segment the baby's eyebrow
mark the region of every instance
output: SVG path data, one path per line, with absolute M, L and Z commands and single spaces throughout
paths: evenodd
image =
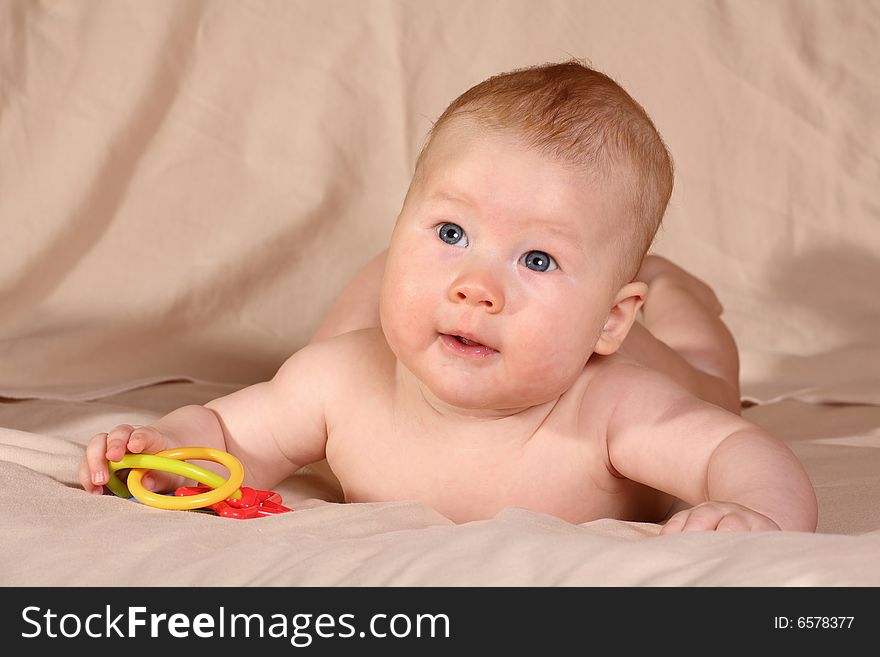
M 578 251 L 583 252 L 584 248 L 581 238 L 569 230 L 561 227 L 555 222 L 537 217 L 533 217 L 528 225 L 532 229 L 537 228 L 536 233 L 548 233 L 565 242 Z
M 561 227 L 553 220 L 537 216 L 531 217 L 526 227 L 529 231 L 537 234 L 548 233 L 561 240 L 580 252 L 585 252 L 581 237 L 571 231 Z M 478 205 L 474 199 L 470 198 L 466 192 L 453 192 L 443 189 L 437 189 L 427 197 L 427 202 L 449 202 L 473 206 Z
M 427 201 L 447 201 L 456 203 L 460 203 L 468 205 L 475 205 L 474 200 L 464 193 L 455 193 L 442 190 L 437 190 L 428 197 Z

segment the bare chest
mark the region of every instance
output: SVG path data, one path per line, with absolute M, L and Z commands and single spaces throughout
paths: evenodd
M 420 422 L 383 404 L 380 396 L 363 395 L 358 403 L 330 422 L 326 456 L 344 491 L 347 502 L 420 501 L 456 522 L 491 518 L 506 507 L 517 507 L 545 513 L 578 523 L 602 517 L 625 517 L 634 515 L 634 506 L 645 493 L 638 484 L 610 476 L 601 453 L 602 436 L 566 414 L 567 408 L 559 408 L 535 431 L 526 435 L 512 435 L 485 425 L 453 429 Z

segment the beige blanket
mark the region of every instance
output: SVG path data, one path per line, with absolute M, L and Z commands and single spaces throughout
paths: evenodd
M 880 245 L 880 48 L 880 11 L 872 2 L 703 2 L 481 1 L 46 2 L 0 2 L 0 525 L 0 584 L 175 584 L 880 585 Z M 820 501 L 820 533 L 657 535 L 658 525 L 603 520 L 578 526 L 516 508 L 489 520 L 457 526 L 420 504 L 341 505 L 334 479 L 323 466 L 298 474 L 281 488 L 294 513 L 247 523 L 151 509 L 115 498 L 89 496 L 75 486 L 75 468 L 88 437 L 121 421 L 144 423 L 184 403 L 199 402 L 270 376 L 288 355 L 303 345 L 351 274 L 386 245 L 425 131 L 453 97 L 494 72 L 576 56 L 618 79 L 648 109 L 674 155 L 677 174 L 671 208 L 655 247 L 715 286 L 742 353 L 745 414 L 788 440 L 812 476 Z

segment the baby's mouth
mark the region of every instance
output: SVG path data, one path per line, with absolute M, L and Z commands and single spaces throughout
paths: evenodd
M 495 349 L 470 338 L 461 335 L 440 333 L 440 337 L 446 346 L 459 355 L 475 357 L 488 357 L 499 352 Z

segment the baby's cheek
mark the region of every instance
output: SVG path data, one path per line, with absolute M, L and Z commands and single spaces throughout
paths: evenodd
M 386 269 L 385 277 L 387 289 L 394 294 L 400 303 L 410 307 L 419 306 L 425 303 L 427 299 L 432 298 L 431 291 L 436 290 L 437 284 L 436 272 L 427 271 L 424 265 L 419 263 L 419 257 L 405 259 L 407 262 L 400 262 L 391 270 Z
M 551 331 L 547 331 L 544 335 L 523 337 L 505 353 L 510 365 L 509 370 L 515 370 L 511 374 L 525 388 L 543 387 L 548 388 L 556 388 L 560 377 L 567 378 L 568 366 L 567 351 L 558 336 Z
M 532 376 L 541 378 L 545 381 L 561 378 L 569 378 L 574 373 L 580 373 L 592 350 L 587 329 L 561 322 L 552 329 L 547 329 L 527 340 L 529 344 L 526 354 L 531 362 Z
M 408 287 L 404 289 L 392 300 L 383 301 L 381 312 L 382 327 L 389 342 L 393 348 L 400 347 L 411 349 L 424 347 L 426 340 L 435 338 L 432 320 L 434 316 L 433 307 L 427 302 L 425 294 L 420 294 L 418 290 Z

